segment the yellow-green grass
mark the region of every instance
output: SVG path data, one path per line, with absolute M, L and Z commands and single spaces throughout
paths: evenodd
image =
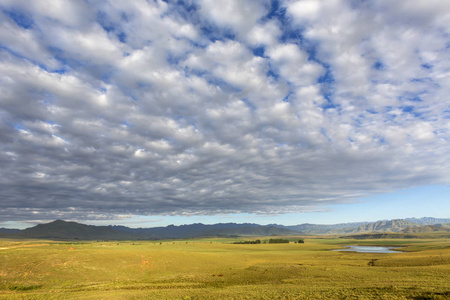
M 359 240 L 332 238 L 306 238 L 305 243 L 241 245 L 231 244 L 238 239 L 211 239 L 200 240 L 150 242 L 144 241 L 110 242 L 66 242 L 27 240 L 0 240 L 0 299 L 13 299 L 215 299 L 219 298 L 232 299 L 450 299 L 450 239 L 419 239 Z M 344 245 L 398 245 L 405 252 L 383 254 L 330 251 Z M 300 238 L 289 237 L 293 242 Z M 258 238 L 264 241 L 270 238 Z

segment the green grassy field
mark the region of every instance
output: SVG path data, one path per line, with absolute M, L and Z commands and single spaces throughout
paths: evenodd
M 152 242 L 145 241 L 115 242 L 73 242 L 6 240 L 0 241 L 0 299 L 218 299 L 385 299 L 450 299 L 450 239 L 421 239 L 357 240 L 330 238 L 306 238 L 305 243 L 242 245 L 230 244 L 237 239 L 216 239 Z M 398 245 L 404 252 L 400 253 L 378 254 L 329 251 L 343 245 Z

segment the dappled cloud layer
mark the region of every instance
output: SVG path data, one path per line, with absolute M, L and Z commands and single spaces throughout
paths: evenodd
M 20 220 L 66 218 L 90 219 L 155 214 L 278 213 L 322 210 L 331 204 L 345 203 L 366 195 L 429 184 L 450 183 L 450 77 L 450 1 L 444 0 L 390 1 L 246 1 L 234 0 L 138 1 L 0 0 L 0 220 Z

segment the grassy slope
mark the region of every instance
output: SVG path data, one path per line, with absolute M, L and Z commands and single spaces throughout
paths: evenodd
M 174 299 L 219 298 L 252 299 L 256 298 L 269 299 L 309 298 L 314 299 L 389 299 L 402 297 L 420 299 L 445 299 L 450 296 L 448 277 L 450 273 L 450 239 L 384 240 L 351 240 L 327 238 L 305 239 L 305 244 L 283 244 L 237 245 L 229 244 L 232 240 L 220 239 L 156 242 L 119 242 L 60 243 L 49 241 L 0 241 L 0 298 L 13 299 L 65 299 Z M 408 252 L 391 254 L 371 254 L 327 251 L 348 244 L 403 245 Z

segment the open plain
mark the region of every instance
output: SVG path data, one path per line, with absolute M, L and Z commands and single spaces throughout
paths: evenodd
M 110 241 L 68 242 L 33 240 L 0 240 L 0 299 L 218 299 L 436 299 L 448 299 L 450 295 L 450 240 L 445 238 L 425 239 L 397 239 L 359 240 L 328 237 L 305 238 L 305 244 L 295 243 L 299 237 L 290 237 L 290 244 L 267 244 L 268 237 L 260 244 L 232 244 L 240 239 L 207 239 L 164 241 Z M 401 247 L 399 253 L 363 253 L 330 251 L 346 245 L 385 245 Z

